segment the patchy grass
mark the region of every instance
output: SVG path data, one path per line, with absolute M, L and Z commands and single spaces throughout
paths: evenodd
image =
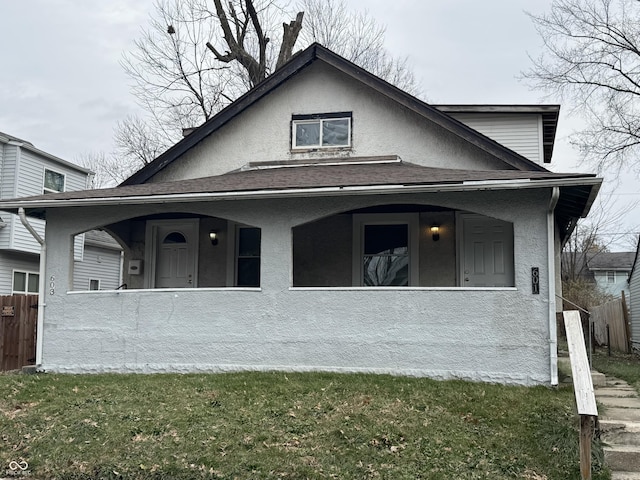
M 442 382 L 412 378 L 375 375 L 254 373 L 211 375 L 0 375 L 0 476 L 12 460 L 26 459 L 33 478 L 80 479 L 308 478 L 465 479 L 579 479 L 577 426 L 572 389 L 523 388 L 456 381 Z M 601 452 L 596 445 L 594 479 L 610 478 L 599 462 Z
M 640 357 L 636 354 L 625 354 L 613 351 L 611 357 L 607 356 L 606 349 L 598 349 L 596 354 L 593 355 L 592 360 L 593 367 L 602 373 L 616 377 L 626 381 L 640 393 Z

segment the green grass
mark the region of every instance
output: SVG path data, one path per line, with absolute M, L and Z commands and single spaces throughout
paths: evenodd
M 600 349 L 592 356 L 592 363 L 594 368 L 602 373 L 619 378 L 626 381 L 640 393 L 640 357 L 635 354 L 625 354 L 613 351 L 611 357 L 607 356 L 606 349 Z
M 375 375 L 254 373 L 211 375 L 0 375 L 0 477 L 11 460 L 26 459 L 33 478 L 80 479 L 141 479 L 248 478 L 425 479 L 578 479 L 579 475 L 577 420 L 572 389 L 525 388 L 456 381 L 440 382 L 423 379 Z M 601 451 L 596 444 L 593 479 L 610 478 L 599 462 Z

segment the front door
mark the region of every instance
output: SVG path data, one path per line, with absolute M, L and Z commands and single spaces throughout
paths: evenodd
M 152 229 L 155 247 L 154 264 L 154 288 L 183 288 L 196 287 L 196 258 L 198 225 L 197 220 L 189 220 L 185 221 L 164 221 L 154 222 Z
M 460 218 L 462 225 L 462 237 L 461 286 L 476 287 L 501 287 L 514 286 L 513 231 L 513 224 L 489 217 L 472 214 L 461 214 Z

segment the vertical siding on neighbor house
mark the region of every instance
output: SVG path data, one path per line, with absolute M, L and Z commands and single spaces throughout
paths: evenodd
M 629 283 L 630 296 L 631 322 L 632 339 L 634 348 L 640 349 L 640 265 L 636 264 L 635 269 Z
M 449 115 L 499 143 L 511 149 L 532 161 L 541 164 L 543 159 L 542 142 L 542 127 L 540 115 L 500 114 L 480 114 L 450 113 Z
M 39 257 L 20 254 L 15 252 L 0 251 L 0 295 L 11 295 L 12 291 L 13 270 L 18 270 L 28 272 L 39 272 Z
M 83 260 L 74 262 L 73 290 L 89 290 L 89 283 L 90 279 L 100 280 L 100 290 L 112 290 L 117 288 L 120 284 L 120 261 L 121 255 L 120 251 L 86 244 L 84 252 Z

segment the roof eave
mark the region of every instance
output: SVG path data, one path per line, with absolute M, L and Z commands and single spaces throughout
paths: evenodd
M 531 189 L 574 186 L 574 185 L 598 187 L 603 179 L 595 177 L 581 177 L 572 179 L 512 180 L 471 181 L 459 183 L 427 184 L 407 185 L 403 184 L 385 185 L 341 186 L 283 189 L 270 189 L 226 192 L 210 192 L 175 194 L 126 196 L 72 199 L 22 200 L 0 202 L 0 209 L 14 213 L 19 208 L 24 208 L 27 212 L 52 208 L 87 207 L 118 205 L 129 205 L 171 203 L 189 203 L 206 201 L 247 200 L 273 198 L 286 198 L 334 196 L 379 195 L 421 193 L 460 192 Z

